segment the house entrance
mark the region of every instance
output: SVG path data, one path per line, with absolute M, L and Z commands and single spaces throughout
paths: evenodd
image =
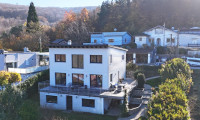
M 66 96 L 66 104 L 67 110 L 72 110 L 72 96 Z

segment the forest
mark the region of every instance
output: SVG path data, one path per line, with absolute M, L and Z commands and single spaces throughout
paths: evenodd
M 6 24 L 14 24 L 8 31 L 4 31 L 1 36 L 0 41 L 0 48 L 14 50 L 21 50 L 24 46 L 28 47 L 32 50 L 35 51 L 39 50 L 38 43 L 39 37 L 42 38 L 44 50 L 48 50 L 46 46 L 50 41 L 57 39 L 64 39 L 71 40 L 75 43 L 80 44 L 84 42 L 89 42 L 90 36 L 90 32 L 113 31 L 115 27 L 119 31 L 126 31 L 134 35 L 142 33 L 143 31 L 156 26 L 165 24 L 167 28 L 175 27 L 175 29 L 184 29 L 196 26 L 200 26 L 200 13 L 199 15 L 200 7 L 200 0 L 114 0 L 103 2 L 101 6 L 95 7 L 89 9 L 85 8 L 79 11 L 67 10 L 62 11 L 51 19 L 46 16 L 41 14 L 40 10 L 36 7 L 36 13 L 37 11 L 40 27 L 41 29 L 32 33 L 26 31 L 26 18 L 28 13 L 24 14 L 19 13 L 13 14 L 13 17 L 7 17 L 6 14 L 7 11 L 2 12 L 0 8 L 0 24 L 6 23 L 1 20 L 12 19 L 8 21 L 10 21 L 18 19 L 19 22 L 11 22 Z M 52 9 L 47 12 L 47 13 L 56 15 L 55 11 Z M 55 24 L 48 24 L 53 23 Z

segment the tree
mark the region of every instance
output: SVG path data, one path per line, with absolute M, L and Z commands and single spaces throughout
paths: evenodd
M 163 64 L 160 70 L 159 70 L 161 75 L 163 79 L 164 80 L 168 79 L 172 79 L 177 78 L 179 74 L 181 74 L 185 76 L 186 78 L 186 80 L 190 80 L 191 78 L 191 76 L 192 70 L 191 70 L 189 65 L 182 59 L 178 58 L 175 58 L 171 60 L 166 62 L 164 66 Z
M 16 26 L 11 28 L 10 33 L 10 34 L 14 34 L 15 36 L 19 37 L 23 31 L 22 25 L 18 26 Z
M 159 92 L 154 95 L 153 96 L 151 101 L 148 105 L 148 111 L 147 113 L 148 119 L 153 120 L 188 120 L 189 118 L 187 108 L 188 106 L 187 101 L 188 103 L 187 98 L 185 94 L 181 89 L 182 88 L 177 87 L 176 84 L 165 83 L 159 86 Z
M 7 120 L 14 120 L 19 119 L 19 114 L 18 116 L 19 112 L 18 114 L 19 111 L 18 111 L 20 107 L 23 100 L 22 94 L 18 90 L 14 88 L 10 85 L 8 85 L 7 87 L 6 85 L 5 92 L 4 90 L 0 96 L 0 118 L 4 120 L 4 119 Z
M 0 85 L 2 88 L 3 91 L 3 87 L 9 83 L 10 75 L 8 72 L 4 71 L 0 71 Z
M 89 13 L 87 9 L 85 8 L 84 9 L 83 8 L 81 12 L 81 16 L 80 16 L 82 21 L 87 22 L 89 19 Z
M 33 2 L 31 2 L 29 8 L 27 20 L 27 32 L 32 32 L 32 30 L 38 30 L 39 28 L 39 22 L 35 7 Z
M 22 80 L 21 75 L 19 73 L 11 72 L 10 73 L 10 77 L 8 81 L 11 85 L 11 83 L 20 82 Z

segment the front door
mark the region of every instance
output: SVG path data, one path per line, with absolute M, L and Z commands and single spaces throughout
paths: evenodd
M 72 96 L 67 96 L 66 98 L 66 102 L 67 104 L 66 103 L 67 110 L 72 110 Z

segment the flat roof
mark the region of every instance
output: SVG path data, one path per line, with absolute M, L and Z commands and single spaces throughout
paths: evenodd
M 65 45 L 55 44 L 51 44 L 50 43 L 49 48 L 87 48 L 85 49 L 90 48 L 94 48 L 92 49 L 99 48 L 112 48 L 121 50 L 125 51 L 129 51 L 127 49 L 120 47 L 110 45 L 106 44 L 102 44 L 90 45 Z

